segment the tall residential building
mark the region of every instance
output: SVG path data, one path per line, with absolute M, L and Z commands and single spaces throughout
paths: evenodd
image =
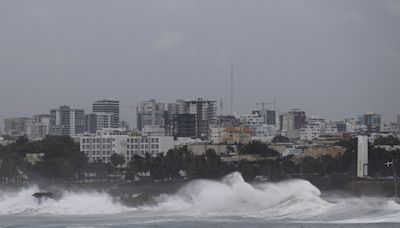
M 262 109 L 258 111 L 257 111 L 261 117 L 263 121 L 263 124 L 272 125 L 276 125 L 277 121 L 276 120 L 276 111 L 267 109 Z
M 164 103 L 158 102 L 154 99 L 152 99 L 145 101 L 141 102 L 141 104 L 139 108 L 138 106 L 137 113 L 137 128 L 138 130 L 142 130 L 145 126 L 151 125 L 164 126 L 164 113 L 165 109 L 164 107 Z
M 50 114 L 36 114 L 38 115 L 34 115 L 32 119 L 33 121 L 33 123 L 39 123 L 44 121 L 45 122 L 49 121 L 50 117 Z
M 171 126 L 170 131 L 172 131 L 173 132 L 167 135 L 172 135 L 176 137 L 181 137 L 196 138 L 197 134 L 196 133 L 196 115 L 194 114 L 176 114 L 172 116 L 172 121 L 170 125 Z
M 101 122 L 97 123 L 97 130 L 101 130 L 103 126 L 107 126 L 111 128 L 119 128 L 120 119 L 119 116 L 120 111 L 119 106 L 119 101 L 112 99 L 101 99 L 103 100 L 95 101 L 93 104 L 92 108 L 92 112 L 97 115 L 101 115 L 103 117 L 100 117 L 100 121 L 109 121 L 107 122 Z M 109 116 L 110 118 L 108 119 L 103 116 Z
M 195 114 L 196 116 L 196 137 L 199 138 L 205 139 L 209 138 L 209 130 L 210 126 L 216 123 L 216 114 L 217 110 L 216 101 L 210 100 L 204 100 L 200 98 L 199 98 L 195 100 L 186 100 L 184 103 L 184 111 L 188 114 Z
M 305 112 L 298 109 L 294 109 L 290 111 L 281 115 L 280 116 L 280 129 L 283 131 L 296 130 L 300 129 L 304 127 L 306 122 L 306 117 Z
M 208 139 L 210 134 L 209 130 L 211 126 L 216 124 L 216 116 L 217 110 L 216 105 L 216 101 L 208 100 L 204 100 L 200 98 L 194 100 L 178 100 L 174 103 L 168 104 L 168 111 L 164 114 L 165 126 L 167 134 L 171 135 L 171 131 L 175 137 L 188 137 L 195 138 Z
M 57 109 L 50 110 L 50 135 L 67 135 L 72 136 L 84 133 L 85 127 L 84 109 L 72 109 L 68 106 L 61 106 Z
M 31 123 L 32 123 L 33 120 L 30 118 L 20 117 L 22 118 L 8 118 L 4 119 L 4 132 L 5 134 L 13 137 L 17 137 L 21 136 L 25 134 L 26 126 L 26 124 Z
M 92 113 L 90 114 L 85 114 L 85 132 L 88 133 L 92 134 L 96 133 L 96 124 L 97 118 L 96 114 Z
M 169 103 L 167 106 L 167 110 L 169 114 L 183 114 L 188 112 L 187 107 L 187 105 L 185 105 L 185 101 L 183 100 L 176 100 L 176 103 Z
M 381 116 L 380 114 L 370 113 L 365 113 L 367 114 L 360 115 L 358 118 L 358 124 L 361 126 L 366 126 L 367 132 L 370 133 L 379 133 L 381 130 Z
M 105 113 L 99 112 L 97 112 L 95 113 L 96 117 L 96 130 L 101 130 L 105 128 L 115 128 L 115 125 L 113 125 L 113 115 L 115 114 L 109 113 L 103 112 Z M 119 127 L 119 124 L 118 125 Z

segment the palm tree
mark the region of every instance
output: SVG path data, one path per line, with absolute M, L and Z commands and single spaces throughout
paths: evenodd
M 114 176 L 116 176 L 116 169 L 117 169 L 119 165 L 123 165 L 125 162 L 125 157 L 122 155 L 115 153 L 113 153 L 110 158 L 112 164 L 114 168 Z

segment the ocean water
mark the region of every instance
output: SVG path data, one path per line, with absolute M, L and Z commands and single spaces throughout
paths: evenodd
M 32 197 L 33 193 L 39 191 L 35 186 L 12 192 L 0 191 L 0 227 L 400 227 L 400 205 L 392 200 L 383 198 L 360 198 L 331 195 L 327 197 L 321 197 L 321 192 L 309 182 L 304 180 L 291 180 L 278 183 L 269 183 L 253 185 L 245 182 L 239 173 L 232 173 L 219 181 L 199 180 L 190 182 L 174 194 L 156 196 L 153 204 L 136 207 L 128 207 L 116 202 L 107 193 L 91 192 L 63 192 L 61 199 L 57 200 L 49 199 L 39 203 Z

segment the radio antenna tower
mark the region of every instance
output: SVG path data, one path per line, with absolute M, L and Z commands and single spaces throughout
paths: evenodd
M 230 106 L 231 110 L 229 111 L 231 111 L 231 115 L 233 115 L 233 103 L 234 105 L 233 98 L 233 63 L 231 66 L 231 86 L 230 90 L 231 102 L 231 108 Z

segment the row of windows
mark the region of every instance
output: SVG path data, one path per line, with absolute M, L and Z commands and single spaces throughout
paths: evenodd
M 100 138 L 91 138 L 93 139 L 87 138 L 83 138 L 81 139 L 83 144 L 86 143 L 91 143 L 89 142 L 96 143 L 101 143 L 99 142 L 106 143 L 111 143 L 111 138 L 104 138 L 100 140 Z M 113 140 L 114 142 L 114 139 Z
M 111 139 L 113 141 L 115 141 L 115 138 L 102 138 L 104 139 L 96 138 L 82 138 L 81 140 L 82 144 L 91 143 L 111 143 Z M 127 141 L 129 143 L 139 143 L 139 140 L 140 142 L 141 143 L 159 143 L 160 139 L 158 138 L 139 138 L 141 139 L 137 138 L 128 138 Z
M 141 144 L 140 147 L 140 149 L 150 149 L 148 148 L 155 149 L 159 149 L 159 144 L 152 144 L 151 143 L 150 148 L 148 144 Z M 139 145 L 135 144 L 137 145 L 127 145 L 127 149 L 139 149 Z
M 81 146 L 82 150 L 87 149 L 91 149 L 89 148 L 94 149 L 98 149 L 102 148 L 103 150 L 108 149 L 112 148 L 111 147 L 109 144 L 107 145 L 102 145 L 102 147 L 99 146 L 101 145 L 92 145 L 92 147 L 89 146 L 91 145 L 83 145 Z
M 151 138 L 149 141 L 149 138 L 140 138 L 140 143 L 148 143 L 150 141 L 152 143 L 159 143 L 159 138 Z M 139 138 L 128 138 L 127 140 L 128 144 L 129 142 L 132 143 L 139 143 Z
M 102 153 L 99 152 L 101 151 L 94 151 L 90 152 L 85 152 L 86 155 L 89 156 L 102 155 L 100 154 L 105 155 L 109 155 L 112 153 L 109 151 L 102 151 Z

